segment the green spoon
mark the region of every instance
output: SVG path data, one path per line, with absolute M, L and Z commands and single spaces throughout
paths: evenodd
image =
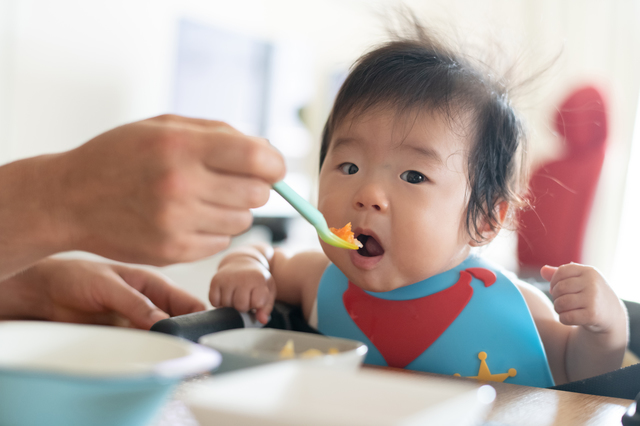
M 320 238 L 325 242 L 336 247 L 357 250 L 359 247 L 355 244 L 347 242 L 330 231 L 330 230 L 323 215 L 319 211 L 287 185 L 283 180 L 273 185 L 273 189 L 279 194 L 305 218 L 309 223 L 315 227 Z

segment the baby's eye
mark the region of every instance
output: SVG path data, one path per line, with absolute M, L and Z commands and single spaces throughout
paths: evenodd
M 411 170 L 402 173 L 400 176 L 401 179 L 408 182 L 408 183 L 415 184 L 423 182 L 427 180 L 427 177 L 423 174 L 419 172 Z
M 345 174 L 349 175 L 357 173 L 359 170 L 357 166 L 355 164 L 351 163 L 344 163 L 339 166 L 339 167 L 341 171 Z

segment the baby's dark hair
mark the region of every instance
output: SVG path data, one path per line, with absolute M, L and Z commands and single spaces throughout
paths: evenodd
M 366 54 L 357 60 L 339 91 L 323 132 L 320 154 L 320 168 L 324 162 L 334 131 L 343 120 L 363 113 L 374 107 L 390 107 L 399 114 L 416 113 L 426 110 L 442 113 L 453 128 L 457 123 L 470 125 L 471 145 L 466 158 L 470 188 L 466 213 L 466 228 L 471 238 L 480 243 L 484 240 L 480 227 L 482 223 L 488 223 L 493 231 L 500 227 L 498 205 L 505 200 L 510 207 L 521 207 L 523 203 L 520 192 L 525 180 L 523 169 L 525 140 L 522 122 L 511 104 L 504 81 L 495 78 L 481 65 L 473 65 L 471 60 L 442 44 L 414 19 L 412 36 L 398 36 Z

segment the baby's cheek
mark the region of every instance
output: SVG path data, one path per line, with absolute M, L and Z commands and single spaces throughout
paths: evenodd
M 400 273 L 407 276 L 412 276 L 418 274 L 426 268 L 427 269 L 433 255 L 433 248 L 437 245 L 432 243 L 433 239 L 429 235 L 419 231 L 413 232 L 408 228 L 401 230 L 394 234 L 393 241 L 394 239 L 393 247 L 385 247 L 385 252 L 391 255 L 394 263 Z
M 433 227 L 427 218 L 412 217 L 396 223 L 392 232 L 394 243 L 394 250 L 409 255 L 416 250 L 421 249 L 428 248 L 436 236 Z
M 421 280 L 443 271 L 448 265 L 448 261 L 457 249 L 457 232 L 449 232 L 447 226 L 432 226 L 433 220 L 414 221 L 413 226 L 407 226 L 397 231 L 394 247 L 394 259 L 399 271 L 409 277 Z

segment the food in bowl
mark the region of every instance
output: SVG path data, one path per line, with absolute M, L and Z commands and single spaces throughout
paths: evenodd
M 213 348 L 222 354 L 222 363 L 215 373 L 220 373 L 275 362 L 301 361 L 321 366 L 354 370 L 360 367 L 367 351 L 367 346 L 355 340 L 336 338 L 315 334 L 286 330 L 263 328 L 243 328 L 218 332 L 202 336 L 198 341 L 203 345 Z M 321 352 L 321 356 L 308 357 L 302 355 L 311 348 Z M 284 348 L 286 358 L 280 357 Z M 308 355 L 314 355 L 312 350 Z
M 294 344 L 292 339 L 288 339 L 283 348 L 281 349 L 279 354 L 281 359 L 291 359 L 295 357 L 295 353 Z
M 284 346 L 280 351 L 280 359 L 294 359 L 296 354 L 295 350 L 295 346 L 293 340 L 289 339 Z M 310 348 L 299 354 L 300 357 L 304 359 L 313 358 L 319 356 L 326 355 L 318 349 L 314 348 Z M 339 349 L 332 347 L 328 349 L 327 354 L 332 355 L 339 353 Z

